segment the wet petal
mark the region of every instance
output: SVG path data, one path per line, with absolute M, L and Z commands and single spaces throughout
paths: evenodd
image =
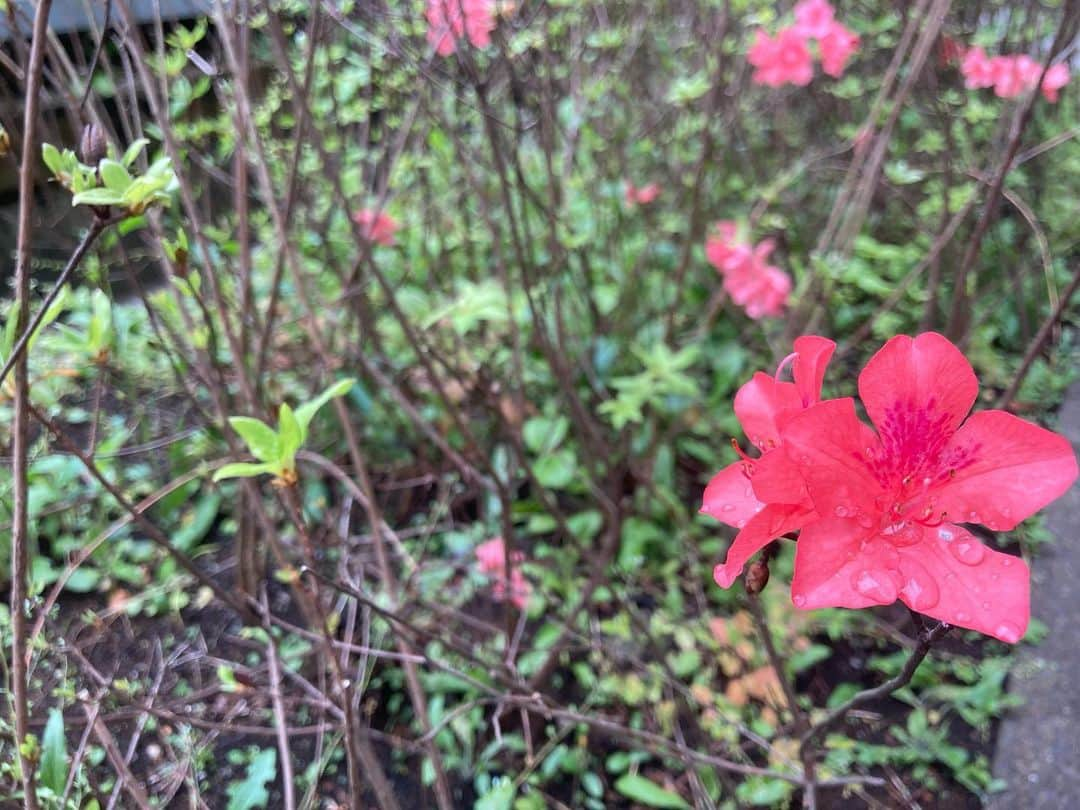
M 758 500 L 769 503 L 803 504 L 810 508 L 812 506 L 803 476 L 798 466 L 787 452 L 782 444 L 779 448 L 768 452 L 755 462 L 753 475 L 749 479 Z
M 792 414 L 801 410 L 801 399 L 793 383 L 778 382 L 772 377 L 759 371 L 753 378 L 739 389 L 734 400 L 734 411 L 747 436 L 754 445 L 763 449 L 780 444 L 780 427 Z
M 741 573 L 745 564 L 750 557 L 774 539 L 789 532 L 797 530 L 809 521 L 813 520 L 813 512 L 798 506 L 777 504 L 766 506 L 760 513 L 753 517 L 737 535 L 728 551 L 725 562 L 716 566 L 714 570 L 714 578 L 721 587 L 728 588 Z
M 730 465 L 715 475 L 706 487 L 700 512 L 711 516 L 731 526 L 742 527 L 765 506 L 755 497 L 749 477 L 745 474 L 745 463 L 740 461 Z
M 890 603 L 896 599 L 903 585 L 897 565 L 898 559 L 895 549 L 888 543 L 870 539 L 868 530 L 860 526 L 855 520 L 831 517 L 816 521 L 802 530 L 797 543 L 792 590 L 792 602 L 800 609 L 831 607 L 861 608 Z
M 928 599 L 925 583 L 900 592 L 900 599 L 917 611 L 942 621 L 989 635 L 1009 643 L 1015 643 L 1023 637 L 1029 622 L 1029 569 L 1022 559 L 987 547 L 963 527 L 949 524 L 934 528 L 925 528 L 923 543 L 898 549 L 901 570 L 908 574 L 907 581 L 930 573 L 937 586 L 936 600 Z
M 977 396 L 978 384 L 972 368 L 959 349 L 940 334 L 924 333 L 914 338 L 902 335 L 893 338 L 871 358 L 859 376 L 859 394 L 885 445 L 895 452 L 915 451 L 937 441 L 944 442 L 965 418 Z
M 788 457 L 795 461 L 805 481 L 811 499 L 819 515 L 846 517 L 859 514 L 877 516 L 881 509 L 882 487 L 874 473 L 873 465 L 880 452 L 880 443 L 874 432 L 857 418 L 852 398 L 845 398 L 820 402 L 793 418 L 785 427 L 782 435 Z
M 994 530 L 1008 530 L 1064 493 L 1077 478 L 1077 460 L 1071 445 L 1066 438 L 1003 411 L 990 410 L 973 414 L 954 436 L 943 453 L 941 482 L 932 493 L 936 510 L 944 511 L 951 521 L 978 523 Z
M 834 341 L 816 336 L 803 336 L 795 339 L 794 348 L 796 355 L 793 365 L 793 377 L 804 407 L 817 403 L 820 398 L 825 372 L 836 345 Z

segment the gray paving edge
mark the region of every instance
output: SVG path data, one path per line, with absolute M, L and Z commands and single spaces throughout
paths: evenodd
M 1008 781 L 1007 791 L 995 795 L 986 806 L 992 810 L 1063 810 L 1080 807 L 1080 482 L 1046 510 L 1047 523 L 1055 541 L 1035 558 L 1032 565 L 1032 614 L 1046 624 L 1049 631 L 1042 644 L 1021 648 L 1010 676 L 1008 690 L 1023 699 L 1023 705 L 1011 711 L 1000 725 L 993 765 L 994 776 Z M 1060 413 L 1058 428 L 1080 453 L 1080 382 L 1070 387 Z

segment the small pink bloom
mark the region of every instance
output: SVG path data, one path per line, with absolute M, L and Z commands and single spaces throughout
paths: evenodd
M 482 574 L 493 578 L 492 595 L 498 602 L 507 599 L 506 586 L 505 545 L 502 537 L 494 537 L 476 547 L 474 551 L 477 561 L 477 567 Z M 520 609 L 524 609 L 532 589 L 519 567 L 525 556 L 518 550 L 512 555 L 509 579 L 510 591 L 509 600 Z
M 628 180 L 624 182 L 624 190 L 626 202 L 628 206 L 643 205 L 653 202 L 660 194 L 660 189 L 659 185 L 655 183 L 651 183 L 639 188 L 636 187 Z
M 830 76 L 837 78 L 841 76 L 848 60 L 858 49 L 860 42 L 859 36 L 838 22 L 833 22 L 819 41 L 819 46 L 823 71 Z
M 1050 67 L 1043 78 L 1041 90 L 1045 98 L 1052 103 L 1056 103 L 1058 99 L 1058 91 L 1067 85 L 1070 79 L 1070 73 L 1067 64 L 1063 63 L 1059 63 Z
M 781 314 L 792 289 L 790 277 L 778 268 L 767 263 L 768 257 L 774 247 L 772 240 L 764 240 L 756 246 L 738 240 L 736 223 L 725 221 L 717 224 L 712 235 L 707 239 L 705 249 L 707 260 L 716 267 L 723 277 L 723 286 L 736 305 L 743 307 L 750 318 L 774 317 Z
M 466 38 L 475 48 L 486 48 L 490 43 L 490 34 L 495 26 L 493 0 L 428 0 L 425 15 L 429 24 L 427 38 L 440 56 L 447 56 L 455 52 L 457 41 Z
M 395 242 L 395 232 L 401 227 L 395 220 L 384 212 L 379 212 L 365 208 L 353 214 L 353 221 L 360 225 L 365 238 L 385 246 L 392 246 Z
M 977 89 L 991 87 L 995 84 L 995 75 L 994 66 L 982 47 L 973 47 L 966 52 L 961 63 L 961 73 L 965 79 L 965 86 L 969 89 Z
M 778 32 L 775 38 L 771 38 L 761 29 L 755 32 L 755 40 L 747 55 L 748 61 L 756 69 L 751 79 L 756 83 L 772 87 L 779 87 L 786 83 L 802 86 L 809 84 L 813 76 L 812 58 L 804 37 L 791 28 L 786 28 Z
M 1019 61 L 1020 57 L 1008 56 L 998 56 L 990 60 L 994 78 L 994 93 L 1001 98 L 1015 98 L 1024 92 L 1027 82 L 1025 71 L 1026 66 Z
M 831 4 L 825 0 L 803 0 L 795 5 L 794 12 L 796 23 L 793 27 L 796 33 L 806 38 L 819 39 L 827 35 L 834 21 L 834 10 Z

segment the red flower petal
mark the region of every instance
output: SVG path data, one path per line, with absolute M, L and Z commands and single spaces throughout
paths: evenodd
M 896 599 L 902 586 L 898 568 L 898 556 L 894 545 L 879 540 L 867 542 L 867 530 L 851 519 L 827 518 L 815 522 L 802 529 L 797 544 L 794 574 L 791 588 L 793 604 L 800 609 L 831 607 L 861 608 L 891 603 Z
M 765 506 L 755 496 L 748 476 L 745 471 L 745 462 L 740 461 L 726 467 L 714 476 L 706 487 L 700 512 L 711 516 L 731 526 L 742 527 Z
M 1029 620 L 1029 572 L 1026 563 L 1020 558 L 988 548 L 963 527 L 943 523 L 940 527 L 923 529 L 923 541 L 914 545 L 898 548 L 899 566 L 903 581 L 899 598 L 918 612 L 957 626 L 974 630 L 1014 644 L 1024 636 Z
M 803 504 L 812 507 L 805 481 L 798 467 L 786 451 L 784 445 L 766 453 L 759 459 L 754 462 L 753 471 L 750 481 L 755 497 L 763 503 Z
M 864 523 L 873 516 L 875 525 L 881 512 L 880 498 L 882 489 L 871 468 L 868 456 L 879 454 L 880 442 L 872 430 L 859 420 L 851 397 L 825 401 L 813 406 L 791 420 L 784 428 L 783 438 L 789 459 L 794 459 L 805 481 L 810 496 L 819 515 L 833 517 L 859 517 Z
M 869 361 L 859 376 L 858 387 L 860 396 L 870 418 L 878 430 L 886 447 L 896 444 L 895 453 L 905 454 L 931 444 L 941 435 L 942 441 L 958 427 L 969 411 L 977 395 L 978 383 L 971 366 L 961 352 L 949 341 L 937 333 L 924 333 L 914 338 L 902 335 L 889 340 Z
M 714 569 L 714 579 L 721 587 L 728 588 L 741 573 L 746 562 L 750 557 L 774 539 L 789 532 L 797 530 L 812 518 L 812 512 L 800 506 L 775 504 L 767 506 L 759 513 L 753 517 L 737 535 L 728 551 L 725 563 L 717 565 Z
M 756 372 L 752 379 L 740 388 L 734 400 L 734 411 L 747 436 L 754 445 L 763 450 L 778 445 L 780 441 L 780 426 L 802 408 L 801 399 L 794 384 L 778 381 L 763 372 Z
M 794 340 L 794 350 L 796 354 L 793 364 L 793 375 L 796 387 L 801 397 L 803 406 L 807 407 L 819 401 L 826 368 L 836 347 L 835 341 L 815 336 L 802 336 Z
M 955 464 L 955 471 L 932 493 L 936 510 L 943 511 L 952 521 L 979 523 L 993 530 L 1009 530 L 1064 493 L 1077 478 L 1077 460 L 1070 443 L 1066 438 L 1003 411 L 990 410 L 973 414 L 954 436 L 946 448 L 944 456 Z

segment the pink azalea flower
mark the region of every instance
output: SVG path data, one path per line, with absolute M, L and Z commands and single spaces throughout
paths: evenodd
M 1049 102 L 1056 103 L 1058 99 L 1058 91 L 1067 85 L 1070 79 L 1070 72 L 1067 64 L 1063 63 L 1059 63 L 1050 67 L 1043 78 L 1041 90 L 1044 96 Z
M 834 23 L 834 10 L 831 4 L 825 0 L 802 0 L 793 7 L 796 23 L 793 27 L 795 32 L 804 38 L 819 39 L 825 37 Z
M 476 547 L 474 551 L 477 561 L 477 567 L 481 573 L 493 578 L 492 595 L 495 600 L 502 601 L 507 598 L 507 577 L 505 571 L 505 545 L 502 537 L 494 537 Z M 510 591 L 509 600 L 522 611 L 526 607 L 531 591 L 531 587 L 519 567 L 524 558 L 522 552 L 518 551 L 512 555 L 509 579 Z
M 813 76 L 813 66 L 811 56 L 804 37 L 791 28 L 786 28 L 778 32 L 774 39 L 760 29 L 755 32 L 755 40 L 747 55 L 748 61 L 755 69 L 752 80 L 756 83 L 778 88 L 787 82 L 803 87 L 810 82 Z
M 707 260 L 719 270 L 724 279 L 723 286 L 735 304 L 743 307 L 750 318 L 775 317 L 782 313 L 791 291 L 791 278 L 780 269 L 766 262 L 774 246 L 771 240 L 765 240 L 756 246 L 739 241 L 735 222 L 725 221 L 717 224 L 712 235 L 707 239 L 705 249 Z
M 806 336 L 795 339 L 794 354 L 785 359 L 775 377 L 760 372 L 740 388 L 734 402 L 735 413 L 747 437 L 761 454 L 756 460 L 736 448 L 743 459 L 720 471 L 707 485 L 700 511 L 740 530 L 728 551 L 725 561 L 714 569 L 714 578 L 721 587 L 729 587 L 741 573 L 748 559 L 775 538 L 798 529 L 817 518 L 806 490 L 791 495 L 783 483 L 794 467 L 782 444 L 781 429 L 796 415 L 818 402 L 826 367 L 835 348 L 835 342 L 819 337 Z M 781 369 L 791 361 L 794 382 L 783 382 L 778 379 Z M 779 490 L 781 497 L 776 499 L 774 490 Z
M 860 42 L 859 36 L 838 22 L 833 22 L 819 41 L 819 49 L 821 57 L 823 71 L 830 76 L 837 78 L 841 76 L 848 60 L 858 49 Z
M 961 63 L 961 73 L 965 79 L 965 86 L 969 89 L 980 89 L 994 86 L 996 79 L 994 66 L 982 47 L 973 47 L 966 52 Z
M 795 606 L 806 609 L 831 606 L 857 608 L 889 604 L 898 599 L 920 613 L 1012 643 L 1021 640 L 1029 621 L 1029 572 L 1023 560 L 987 547 L 960 523 L 977 523 L 995 531 L 1009 530 L 1065 492 L 1077 477 L 1077 461 L 1067 439 L 1004 411 L 990 410 L 967 415 L 979 391 L 976 377 L 960 350 L 939 334 L 893 337 L 868 363 L 858 378 L 859 395 L 876 431 L 859 420 L 853 398 L 824 401 L 790 417 L 779 426 L 778 441 L 798 472 L 787 469 L 763 483 L 755 471 L 753 492 L 767 503 L 793 503 L 808 495 L 818 519 L 803 526 L 797 545 L 792 591 Z
M 458 41 L 466 38 L 476 48 L 486 48 L 490 43 L 490 35 L 495 26 L 494 4 L 493 0 L 428 0 L 425 15 L 429 25 L 427 37 L 439 56 L 448 56 L 454 53 Z
M 366 239 L 385 246 L 392 246 L 395 242 L 395 234 L 400 226 L 398 222 L 384 212 L 365 208 L 353 214 L 353 219 L 360 227 Z
M 641 204 L 642 205 L 653 202 L 659 195 L 661 190 L 659 185 L 655 183 L 651 183 L 637 189 L 629 180 L 624 182 L 624 193 L 627 205 L 631 207 Z

